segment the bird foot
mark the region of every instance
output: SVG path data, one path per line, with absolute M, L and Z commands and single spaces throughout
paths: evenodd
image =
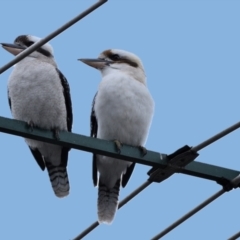
M 115 146 L 116 144 L 117 151 L 120 155 L 121 152 L 122 144 L 119 140 L 114 140 Z
M 34 124 L 32 120 L 31 120 L 27 122 L 27 127 L 31 130 L 29 131 L 33 132 Z
M 55 128 L 53 131 L 54 137 L 56 140 L 60 140 L 59 129 Z
M 147 149 L 145 147 L 141 146 L 139 146 L 140 151 L 142 152 L 142 156 L 145 156 L 147 153 Z

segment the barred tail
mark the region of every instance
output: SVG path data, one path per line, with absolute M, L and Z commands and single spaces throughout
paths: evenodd
M 65 166 L 54 166 L 50 163 L 47 163 L 46 161 L 46 165 L 53 190 L 56 196 L 60 198 L 67 196 L 69 193 L 70 188 L 69 183 L 68 177 L 67 170 Z
M 120 188 L 120 179 L 118 180 L 113 188 L 109 189 L 103 184 L 101 182 L 101 177 L 99 180 L 98 199 L 98 219 L 99 223 L 102 223 L 111 224 L 114 218 L 118 205 L 118 199 Z

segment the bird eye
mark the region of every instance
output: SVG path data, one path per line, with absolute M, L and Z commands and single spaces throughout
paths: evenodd
M 34 42 L 33 41 L 29 41 L 24 44 L 28 47 L 34 44 Z
M 116 61 L 120 59 L 120 56 L 117 54 L 113 54 L 113 56 L 112 54 L 110 58 L 114 61 Z

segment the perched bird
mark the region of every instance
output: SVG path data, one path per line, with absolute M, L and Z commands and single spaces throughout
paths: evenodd
M 84 63 L 99 70 L 102 76 L 102 80 L 93 101 L 91 116 L 91 136 L 107 140 L 113 140 L 120 153 L 122 144 L 125 144 L 140 147 L 145 155 L 147 150 L 143 147 L 146 142 L 154 111 L 154 102 L 146 85 L 146 78 L 143 66 L 141 60 L 135 55 L 129 52 L 115 49 L 110 49 L 101 53 L 98 59 L 79 59 Z M 93 154 L 92 174 L 94 186 L 98 186 L 98 219 L 99 223 L 111 224 L 118 206 L 118 199 L 120 188 L 120 184 L 125 187 L 134 169 L 135 163 L 120 160 L 100 155 Z
M 69 86 L 67 80 L 58 68 L 53 56 L 53 50 L 50 44 L 47 43 L 32 53 L 16 64 L 8 80 L 8 96 L 10 108 L 14 119 L 25 121 L 32 132 L 34 126 L 46 129 L 52 130 L 56 138 L 59 138 L 59 131 L 63 130 L 71 132 L 73 119 L 72 110 L 72 106 Z M 30 139 L 25 139 L 33 156 L 41 169 L 47 168 L 52 186 L 57 197 L 63 197 L 69 195 L 69 183 L 67 171 L 67 165 L 69 148 L 59 146 Z M 40 38 L 29 35 L 21 35 L 16 38 L 13 44 L 1 43 L 3 48 L 14 55 L 18 54 L 31 45 L 40 40 Z

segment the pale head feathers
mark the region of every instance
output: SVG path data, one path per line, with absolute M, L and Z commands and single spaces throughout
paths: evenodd
M 29 35 L 19 35 L 14 41 L 15 44 L 18 45 L 25 47 L 28 47 L 32 45 L 36 42 L 42 39 L 40 38 L 35 36 Z M 42 54 L 47 57 L 53 57 L 53 50 L 52 46 L 48 43 L 45 44 L 37 50 L 36 51 Z
M 143 65 L 141 59 L 136 55 L 130 52 L 118 49 L 109 49 L 104 51 L 99 55 L 99 59 L 101 59 L 108 60 L 112 62 L 106 67 L 101 70 L 102 74 L 105 75 L 114 70 L 118 70 L 127 74 L 133 77 L 140 82 L 144 84 L 146 84 L 146 78 Z
M 122 50 L 116 49 L 110 49 L 103 51 L 99 56 L 100 60 L 102 58 L 107 59 L 113 61 L 117 63 L 124 63 L 129 65 L 132 67 L 138 68 L 138 67 L 144 70 L 143 65 L 139 57 L 134 54 L 133 53 Z

